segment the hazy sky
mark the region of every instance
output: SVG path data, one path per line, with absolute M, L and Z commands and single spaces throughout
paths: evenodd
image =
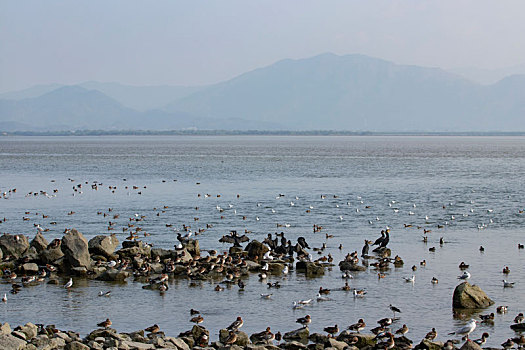
M 133 0 L 41 1 L 16 1 L 0 0 L 0 92 L 53 82 L 71 84 L 89 80 L 118 82 L 136 85 L 199 85 L 217 82 L 285 58 L 303 58 L 326 52 L 340 54 L 361 53 L 401 63 L 449 68 L 462 67 L 499 68 L 525 63 L 525 0 L 475 0 L 461 1 L 433 0 L 344 0 L 340 1 L 276 0 L 269 1 L 255 0 L 180 1 L 172 0 L 138 1 Z

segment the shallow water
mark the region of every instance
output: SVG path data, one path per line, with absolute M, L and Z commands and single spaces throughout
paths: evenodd
M 498 345 L 515 333 L 508 326 L 525 304 L 525 251 L 517 249 L 517 242 L 525 243 L 523 231 L 525 216 L 517 211 L 524 209 L 525 177 L 525 137 L 511 137 L 186 137 L 6 137 L 0 139 L 0 191 L 18 188 L 8 199 L 0 199 L 0 215 L 8 220 L 0 225 L 0 232 L 21 233 L 34 237 L 36 223 L 51 230 L 45 234 L 48 240 L 61 236 L 65 228 L 76 228 L 88 238 L 101 233 L 115 232 L 121 242 L 128 235 L 121 230 L 135 213 L 147 216 L 140 226 L 152 235 L 143 239 L 157 247 L 172 248 L 176 240 L 173 228 L 191 224 L 193 231 L 210 223 L 214 226 L 198 236 L 202 248 L 228 250 L 217 240 L 232 229 L 253 231 L 248 236 L 261 240 L 269 233 L 284 231 L 289 239 L 305 236 L 310 245 L 318 247 L 324 242 L 337 263 L 349 252 L 361 249 L 364 238 L 374 240 L 387 225 L 391 228 L 391 249 L 405 260 L 405 267 L 388 271 L 385 278 L 379 279 L 373 269 L 356 274 L 349 285 L 369 291 L 365 298 L 355 300 L 349 292 L 331 291 L 332 300 L 292 311 L 292 300 L 314 298 L 320 286 L 335 289 L 345 284 L 337 266 L 320 279 L 307 279 L 293 271 L 287 278 L 272 277 L 271 281 L 280 280 L 283 288 L 270 290 L 253 275 L 247 282 L 246 292 L 239 292 L 236 286 L 221 292 L 214 292 L 215 282 L 204 282 L 192 288 L 186 280 L 175 280 L 166 294 L 142 290 L 142 284 L 130 280 L 123 286 L 94 281 L 75 280 L 75 288 L 67 294 L 60 286 L 42 285 L 24 289 L 0 307 L 0 318 L 13 324 L 31 322 L 56 324 L 58 328 L 78 330 L 85 333 L 95 328 L 97 323 L 109 317 L 118 331 L 131 331 L 158 323 L 167 334 L 174 335 L 191 328 L 189 308 L 199 308 L 213 337 L 240 314 L 245 321 L 243 329 L 249 333 L 263 330 L 267 327 L 285 332 L 296 328 L 295 319 L 309 313 L 313 320 L 309 330 L 321 332 L 325 326 L 338 324 L 341 329 L 363 317 L 371 329 L 379 318 L 393 316 L 387 305 L 392 303 L 403 311 L 394 329 L 406 323 L 410 329 L 408 337 L 417 342 L 433 327 L 437 327 L 439 340 L 449 339 L 448 333 L 468 321 L 453 319 L 451 301 L 461 260 L 470 264 L 471 282 L 480 285 L 497 304 L 480 313 L 494 312 L 497 305 L 509 305 L 509 314 L 497 316 L 493 325 L 479 325 L 472 337 L 477 339 L 484 330 L 491 334 L 486 345 Z M 96 214 L 109 208 L 119 216 L 114 232 L 107 229 L 109 218 Z M 411 265 L 417 265 L 415 284 L 405 283 L 403 277 L 412 276 Z M 43 189 L 51 195 L 57 189 L 56 197 L 25 195 Z M 515 288 L 502 288 L 502 278 L 516 282 Z M 110 298 L 98 298 L 98 290 L 113 290 Z M 426 244 L 422 241 L 423 227 L 432 230 Z M 271 300 L 261 300 L 260 293 L 274 292 Z M 103 183 L 96 192 L 85 181 Z M 83 182 L 82 193 L 72 191 L 72 186 Z M 325 228 L 319 233 L 312 233 L 313 223 Z M 501 271 L 507 264 L 512 271 L 506 278 Z M 8 284 L 0 284 L 0 292 L 9 291 Z M 432 276 L 439 278 L 439 285 L 430 284 Z M 108 189 L 108 185 L 118 186 L 114 194 Z M 439 247 L 439 237 L 444 237 L 446 244 Z M 427 262 L 426 268 L 418 266 L 424 258 Z M 164 206 L 168 206 L 160 216 L 155 216 Z M 432 245 L 436 247 L 436 253 L 427 251 Z M 291 226 L 277 228 L 277 223 Z M 326 240 L 325 233 L 335 236 Z

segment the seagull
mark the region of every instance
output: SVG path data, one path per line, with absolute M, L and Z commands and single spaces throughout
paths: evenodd
M 305 305 L 303 304 L 301 304 L 295 301 L 293 301 L 292 309 L 300 309 L 305 307 Z
M 307 299 L 303 300 L 300 300 L 298 303 L 298 304 L 307 305 L 311 303 L 312 301 L 312 299 Z
M 261 293 L 260 295 L 262 299 L 270 299 L 272 297 L 273 293 L 265 294 Z
M 462 275 L 457 277 L 458 279 L 462 279 L 465 280 L 470 278 L 471 276 L 471 275 L 468 271 L 464 271 Z
M 2 299 L 2 302 L 6 303 L 7 301 L 7 296 L 5 292 L 4 295 Z
M 476 327 L 477 321 L 473 319 L 471 319 L 466 325 L 454 332 L 449 333 L 449 335 L 453 335 L 454 334 L 458 335 L 462 335 L 466 337 L 468 341 L 468 335 L 474 331 Z
M 405 282 L 415 283 L 415 275 L 412 275 L 412 277 L 404 277 Z
M 73 281 L 71 277 L 68 282 L 64 285 L 64 288 L 67 289 L 71 288 L 73 284 Z
M 98 295 L 99 296 L 104 296 L 109 297 L 111 295 L 111 291 L 107 291 L 107 292 L 100 291 Z
M 323 296 L 319 293 L 318 292 L 316 299 L 317 297 L 317 301 L 320 302 L 324 301 L 328 301 L 332 300 L 331 298 Z
M 505 280 L 502 280 L 503 284 L 503 285 L 506 289 L 508 287 L 512 287 L 514 286 L 514 282 L 509 282 Z
M 285 265 L 282 271 L 282 274 L 288 274 L 289 270 L 289 269 L 288 265 Z

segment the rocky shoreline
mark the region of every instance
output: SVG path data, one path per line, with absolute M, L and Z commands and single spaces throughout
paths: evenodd
M 94 330 L 84 337 L 73 331 L 64 331 L 57 329 L 52 325 L 36 325 L 29 323 L 12 329 L 8 323 L 0 324 L 0 348 L 6 350 L 52 350 L 56 349 L 73 350 L 141 350 L 170 349 L 183 350 L 196 349 L 221 350 L 225 349 L 238 350 L 276 350 L 280 349 L 291 350 L 309 349 L 314 350 L 326 349 L 337 350 L 364 350 L 397 349 L 436 350 L 457 348 L 455 344 L 449 341 L 445 344 L 424 339 L 415 346 L 412 341 L 404 336 L 396 337 L 391 343 L 372 334 L 365 334 L 353 332 L 346 330 L 337 335 L 329 336 L 317 333 L 310 334 L 308 327 L 300 328 L 282 335 L 282 340 L 268 329 L 259 333 L 249 335 L 239 330 L 233 331 L 226 329 L 221 329 L 219 333 L 219 341 L 209 342 L 209 330 L 197 324 L 190 330 L 181 333 L 175 337 L 166 335 L 156 327 L 151 327 L 150 331 L 140 330 L 128 333 L 119 333 L 113 328 L 101 328 Z M 464 350 L 478 350 L 482 348 L 473 341 L 467 341 L 458 348 Z

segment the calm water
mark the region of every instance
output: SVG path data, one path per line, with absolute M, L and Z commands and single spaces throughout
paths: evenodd
M 131 331 L 158 323 L 167 334 L 174 335 L 191 328 L 189 308 L 197 308 L 203 313 L 205 325 L 214 335 L 240 315 L 246 320 L 243 329 L 248 332 L 262 331 L 267 326 L 285 332 L 296 328 L 295 319 L 309 313 L 313 320 L 310 330 L 319 333 L 325 326 L 338 324 L 341 329 L 363 317 L 372 328 L 378 319 L 393 315 L 387 307 L 391 302 L 403 311 L 394 329 L 405 323 L 410 327 L 409 338 L 418 341 L 433 327 L 437 327 L 439 340 L 448 340 L 447 334 L 466 322 L 452 318 L 451 300 L 462 260 L 470 264 L 471 283 L 480 285 L 497 304 L 481 313 L 494 312 L 497 305 L 509 305 L 508 315 L 497 315 L 494 325 L 480 325 L 473 335 L 476 339 L 485 330 L 491 334 L 487 344 L 498 345 L 515 333 L 508 328 L 517 313 L 525 311 L 525 251 L 517 250 L 517 242 L 524 243 L 525 203 L 525 137 L 261 137 L 46 137 L 0 138 L 0 191 L 17 188 L 16 194 L 0 201 L 0 215 L 8 220 L 0 225 L 0 232 L 21 233 L 34 237 L 36 223 L 51 230 L 45 234 L 49 240 L 61 236 L 65 228 L 76 228 L 89 238 L 100 233 L 108 234 L 108 219 L 96 214 L 109 208 L 120 215 L 114 230 L 121 242 L 128 235 L 121 231 L 135 213 L 146 215 L 141 228 L 152 235 L 143 239 L 157 247 L 172 248 L 176 241 L 174 227 L 191 224 L 193 230 L 214 224 L 199 237 L 201 248 L 227 250 L 229 246 L 220 244 L 217 240 L 232 229 L 253 231 L 248 236 L 261 240 L 268 234 L 283 231 L 290 240 L 304 235 L 311 246 L 322 246 L 326 233 L 334 235 L 327 243 L 326 254 L 330 252 L 338 263 L 348 252 L 361 249 L 364 238 L 374 240 L 387 225 L 391 228 L 391 249 L 405 260 L 405 267 L 391 270 L 380 281 L 373 269 L 355 275 L 350 286 L 369 290 L 365 299 L 354 299 L 350 293 L 332 291 L 331 300 L 293 311 L 291 301 L 315 297 L 319 286 L 335 289 L 344 285 L 338 266 L 319 279 L 307 279 L 293 271 L 287 278 L 273 277 L 269 281 L 279 280 L 283 286 L 268 300 L 260 300 L 260 293 L 270 292 L 255 276 L 247 281 L 247 290 L 239 294 L 237 286 L 219 293 L 214 291 L 215 282 L 205 282 L 192 288 L 186 280 L 175 280 L 165 295 L 141 289 L 142 285 L 130 279 L 123 287 L 95 281 L 76 281 L 76 287 L 68 294 L 60 286 L 42 285 L 23 289 L 17 296 L 8 294 L 9 302 L 0 306 L 0 319 L 15 324 L 30 322 L 54 324 L 63 329 L 73 329 L 85 333 L 95 328 L 97 323 L 109 317 L 118 331 Z M 502 270 L 507 264 L 511 270 L 508 280 L 516 282 L 516 287 L 503 289 Z M 416 284 L 405 283 L 403 277 L 412 275 L 411 265 L 417 265 Z M 25 196 L 30 192 L 46 191 L 51 194 L 58 188 L 57 197 Z M 113 290 L 111 298 L 97 298 L 98 290 Z M 423 228 L 431 229 L 427 245 L 422 240 Z M 323 225 L 324 230 L 315 234 L 311 231 L 313 224 Z M 96 192 L 86 181 L 103 183 Z M 72 187 L 83 182 L 82 193 L 73 192 Z M 0 283 L 0 292 L 8 292 L 9 285 Z M 438 243 L 440 236 L 448 242 L 441 248 Z M 435 276 L 440 283 L 434 286 L 429 281 Z M 418 265 L 423 258 L 428 262 L 426 268 Z M 169 206 L 160 216 L 155 215 L 164 206 Z M 479 253 L 479 245 L 485 246 L 485 253 Z M 427 249 L 433 246 L 437 248 L 434 254 Z M 117 186 L 114 194 L 107 188 Z M 290 226 L 277 228 L 277 223 Z

